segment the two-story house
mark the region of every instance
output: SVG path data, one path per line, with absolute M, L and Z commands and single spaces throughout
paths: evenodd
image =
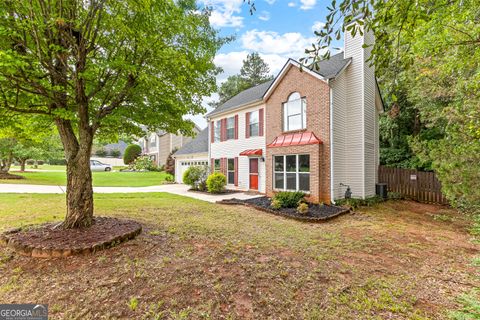
M 227 177 L 229 186 L 244 190 L 255 190 L 270 196 L 281 190 L 303 191 L 308 194 L 311 201 L 329 203 L 344 196 L 345 190 L 349 185 L 353 197 L 364 198 L 375 194 L 375 186 L 379 161 L 378 118 L 383 109 L 383 105 L 373 67 L 367 62 L 371 49 L 362 45 L 374 43 L 373 34 L 366 32 L 353 37 L 347 32 L 344 39 L 344 51 L 320 62 L 318 71 L 303 67 L 296 61 L 289 59 L 274 80 L 243 91 L 207 115 L 209 126 L 208 160 L 213 171 L 223 172 Z
M 137 143 L 142 147 L 142 153 L 149 156 L 158 166 L 163 166 L 171 152 L 180 148 L 192 140 L 192 137 L 181 135 L 183 134 L 176 134 L 168 133 L 164 131 L 158 131 L 156 132 L 149 132 L 143 137 L 139 139 Z M 196 126 L 193 131 L 198 134 L 201 130 Z

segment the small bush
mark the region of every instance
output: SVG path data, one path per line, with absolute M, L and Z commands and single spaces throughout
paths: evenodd
M 385 201 L 382 197 L 377 196 L 374 196 L 363 199 L 355 198 L 344 199 L 341 199 L 335 200 L 335 204 L 341 206 L 345 206 L 350 207 L 354 209 L 364 206 L 372 206 L 382 202 Z
M 274 200 L 278 200 L 283 208 L 296 208 L 300 202 L 304 200 L 305 194 L 302 192 L 295 192 L 283 191 L 275 194 L 274 199 Z
M 167 174 L 165 178 L 165 181 L 168 182 L 174 182 L 174 176 L 173 176 L 169 174 Z
M 33 160 L 27 160 L 26 163 L 26 165 L 34 165 L 35 163 L 35 161 Z
M 152 171 L 157 171 L 158 167 L 148 156 L 140 156 L 134 161 L 133 166 L 134 169 L 139 171 L 143 170 Z
M 208 176 L 206 183 L 208 192 L 213 193 L 219 193 L 223 191 L 224 191 L 227 181 L 226 176 L 221 173 L 217 172 Z
M 101 149 L 96 150 L 95 155 L 99 157 L 106 157 L 108 153 L 107 152 L 105 149 L 101 148 Z
M 132 164 L 135 160 L 137 158 L 141 155 L 142 151 L 141 147 L 140 146 L 135 144 L 130 144 L 125 150 L 125 151 L 123 159 L 125 164 L 128 165 Z
M 116 158 L 120 158 L 121 154 L 120 150 L 116 149 L 114 149 L 110 151 L 109 154 L 111 157 Z
M 277 210 L 281 209 L 282 207 L 281 202 L 277 199 L 272 199 L 271 204 L 272 205 L 270 205 L 272 209 Z
M 397 192 L 388 192 L 388 194 L 387 195 L 389 200 L 400 200 L 404 198 L 402 194 Z
M 297 212 L 300 214 L 304 215 L 308 214 L 309 210 L 309 207 L 307 203 L 303 202 L 299 203 L 299 204 L 297 208 Z
M 37 164 L 40 165 L 44 165 L 45 162 L 42 160 L 37 160 Z
M 194 190 L 206 191 L 206 182 L 208 177 L 209 169 L 207 166 L 190 166 L 184 173 L 182 179 L 183 183 L 189 185 Z
M 48 159 L 48 164 L 51 165 L 66 165 L 66 159 L 50 159 L 49 161 Z

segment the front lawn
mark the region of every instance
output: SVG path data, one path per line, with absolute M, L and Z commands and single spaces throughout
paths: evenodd
M 480 285 L 470 260 L 480 251 L 470 241 L 465 219 L 453 210 L 410 202 L 390 202 L 340 217 L 327 223 L 309 224 L 274 216 L 245 207 L 222 206 L 164 193 L 148 194 L 95 194 L 96 214 L 137 219 L 144 224 L 144 232 L 137 238 L 112 249 L 92 255 L 71 257 L 64 259 L 38 260 L 15 255 L 0 245 L 0 299 L 2 303 L 25 302 L 49 303 L 50 318 L 109 319 L 113 318 L 136 319 L 428 319 L 447 319 L 448 310 L 458 308 L 456 297 Z M 62 219 L 65 207 L 64 195 L 18 195 L 0 194 L 0 229 Z
M 168 174 L 164 172 L 92 172 L 93 178 L 93 185 L 96 187 L 139 187 L 159 185 L 164 182 Z M 22 173 L 13 171 L 10 173 L 24 176 L 26 179 L 13 180 L 7 179 L 0 179 L 0 183 L 5 183 L 45 185 L 55 185 L 66 186 L 66 172 L 47 172 L 39 171 Z

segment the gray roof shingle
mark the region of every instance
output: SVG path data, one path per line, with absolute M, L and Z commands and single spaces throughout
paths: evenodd
M 273 82 L 273 80 L 271 80 L 261 84 L 245 90 L 239 93 L 206 115 L 209 116 L 223 112 L 243 105 L 257 101 L 260 101 L 263 97 L 265 93 Z
M 233 110 L 238 107 L 261 100 L 275 79 L 242 91 L 206 115 L 210 116 L 224 112 L 224 111 Z M 340 53 L 333 55 L 327 60 L 323 60 L 319 62 L 319 70 L 312 70 L 326 79 L 335 78 L 339 73 L 349 62 L 352 58 L 344 59 L 344 53 L 340 51 Z M 298 62 L 292 59 L 291 61 Z
M 196 137 L 192 140 L 179 149 L 175 154 L 176 155 L 182 155 L 199 153 L 208 152 L 208 127 L 198 133 Z

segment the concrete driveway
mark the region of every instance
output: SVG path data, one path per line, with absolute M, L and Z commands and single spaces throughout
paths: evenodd
M 212 202 L 220 201 L 221 200 L 235 198 L 244 200 L 259 197 L 259 195 L 253 195 L 242 192 L 216 195 L 214 194 L 208 194 L 188 191 L 189 186 L 182 184 L 167 184 L 163 185 L 144 187 L 94 187 L 94 193 L 137 193 L 160 192 L 166 192 L 189 197 L 205 201 Z M 52 194 L 60 194 L 66 192 L 66 186 L 37 185 L 19 184 L 0 184 L 0 193 L 29 193 Z

